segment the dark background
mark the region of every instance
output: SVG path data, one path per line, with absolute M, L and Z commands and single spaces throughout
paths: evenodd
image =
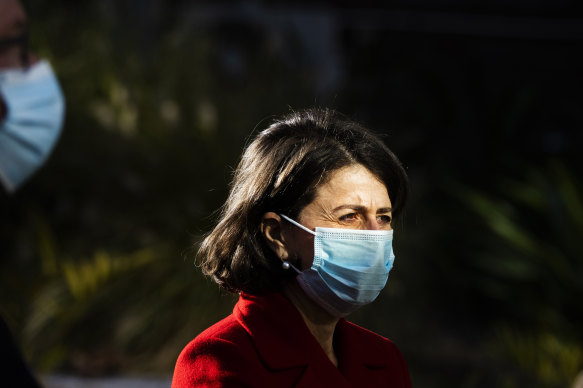
M 232 171 L 250 135 L 267 126 L 272 116 L 311 106 L 333 107 L 379 132 L 407 167 L 413 192 L 403 224 L 397 226 L 396 263 L 387 287 L 378 301 L 354 314 L 350 319 L 394 340 L 405 355 L 415 387 L 567 387 L 583 367 L 583 217 L 582 160 L 583 12 L 569 1 L 510 1 L 276 2 L 100 1 L 24 1 L 31 20 L 31 48 L 54 65 L 68 101 L 64 132 L 47 165 L 14 196 L 0 199 L 0 308 L 36 372 L 59 372 L 93 376 L 133 374 L 171 374 L 178 353 L 198 332 L 229 313 L 235 300 L 202 276 L 194 263 L 196 241 L 213 225 L 214 212 L 225 199 Z

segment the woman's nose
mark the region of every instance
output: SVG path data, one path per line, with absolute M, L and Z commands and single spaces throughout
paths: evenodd
M 381 226 L 378 221 L 375 214 L 375 216 L 373 217 L 369 217 L 367 222 L 365 226 L 366 226 L 366 230 L 380 230 L 381 228 Z

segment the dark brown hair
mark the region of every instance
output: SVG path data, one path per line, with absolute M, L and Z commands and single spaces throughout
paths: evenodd
M 217 225 L 203 241 L 198 253 L 203 272 L 211 277 L 223 288 L 232 292 L 258 293 L 279 288 L 286 273 L 282 270 L 280 261 L 266 244 L 260 231 L 260 224 L 263 214 L 270 211 L 296 218 L 302 209 L 314 199 L 317 187 L 325 182 L 333 171 L 346 166 L 360 164 L 367 168 L 386 185 L 392 203 L 394 220 L 402 211 L 408 192 L 407 176 L 399 160 L 379 138 L 369 130 L 334 111 L 325 109 L 310 109 L 291 113 L 276 121 L 256 136 L 246 149 L 234 174 L 230 194 L 221 211 Z

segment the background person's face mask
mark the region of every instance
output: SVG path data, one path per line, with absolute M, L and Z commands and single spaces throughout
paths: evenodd
M 301 288 L 310 298 L 333 316 L 341 317 L 349 314 L 358 308 L 371 302 L 377 297 L 386 284 L 394 259 L 392 245 L 393 231 L 379 230 L 360 230 L 316 227 L 314 232 L 284 215 L 280 215 L 285 219 L 293 224 L 314 235 L 314 258 L 311 268 L 301 271 L 291 265 L 298 273 L 297 280 Z
M 63 122 L 65 105 L 63 96 L 57 80 L 49 63 L 45 61 L 40 61 L 26 69 L 12 69 L 0 71 L 0 92 L 6 106 L 6 115 L 0 125 L 0 181 L 8 193 L 12 193 L 43 164 L 53 148 L 59 136 Z

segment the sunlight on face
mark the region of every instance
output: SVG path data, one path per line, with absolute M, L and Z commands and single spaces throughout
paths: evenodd
M 314 200 L 301 210 L 297 221 L 313 231 L 317 227 L 370 230 L 391 230 L 391 203 L 386 186 L 381 181 L 362 165 L 352 165 L 333 172 L 327 182 L 318 187 Z M 288 223 L 286 229 L 287 241 L 293 242 L 288 246 L 291 256 L 299 257 L 299 264 L 303 270 L 312 265 L 314 251 L 313 250 L 314 239 L 312 235 L 299 228 Z
M 329 180 L 317 189 L 315 199 L 302 210 L 299 215 L 299 221 L 305 226 L 312 229 L 318 226 L 323 227 L 371 230 L 391 230 L 391 203 L 386 186 L 381 181 L 362 165 L 352 165 L 333 172 Z

